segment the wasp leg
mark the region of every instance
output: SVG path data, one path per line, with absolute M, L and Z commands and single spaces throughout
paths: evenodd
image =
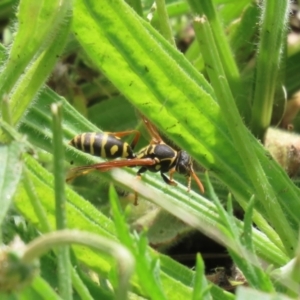
M 191 175 L 187 176 L 187 185 L 188 189 L 187 192 L 190 192 L 191 188 L 191 176 L 189 176 Z
M 136 175 L 136 179 L 139 180 L 141 180 L 141 174 L 147 171 L 147 168 L 145 167 L 141 167 L 138 171 Z M 135 193 L 134 201 L 134 205 L 137 206 L 138 204 L 138 194 L 135 189 L 134 193 Z
M 134 190 L 134 201 L 133 205 L 136 206 L 138 205 L 138 194 L 135 188 Z M 137 180 L 141 180 L 141 175 L 137 175 L 136 178 Z
M 159 144 L 164 143 L 157 130 L 154 126 L 145 116 L 141 114 L 141 117 L 149 133 L 152 138 L 150 144 Z
M 177 186 L 177 183 L 173 180 L 171 176 L 170 175 L 170 180 L 165 174 L 161 173 L 161 175 L 166 184 L 174 186 Z
M 147 170 L 147 168 L 146 167 L 142 167 L 138 170 L 137 175 L 137 176 L 141 177 L 141 174 L 146 172 Z
M 169 170 L 169 177 L 170 181 L 173 181 L 173 175 L 176 171 L 175 168 L 171 168 L 173 169 Z
M 127 130 L 129 131 L 115 132 L 104 132 L 107 134 L 113 135 L 120 138 L 131 134 L 134 134 L 134 138 L 130 145 L 130 146 L 132 149 L 132 151 L 135 147 L 140 138 L 140 132 L 137 130 Z
M 192 177 L 193 177 L 197 184 L 202 194 L 204 194 L 204 188 L 202 183 L 193 170 L 192 169 L 190 175 L 187 176 L 187 192 L 190 192 L 191 188 L 191 183 Z M 169 171 L 169 173 L 170 181 L 174 182 L 173 179 L 173 175 L 176 171 L 175 168 L 174 168 Z

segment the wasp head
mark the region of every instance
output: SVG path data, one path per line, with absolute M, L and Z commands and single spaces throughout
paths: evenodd
M 186 151 L 179 151 L 178 154 L 177 162 L 175 168 L 178 173 L 188 176 L 190 176 L 192 171 L 192 160 L 190 156 L 188 155 Z

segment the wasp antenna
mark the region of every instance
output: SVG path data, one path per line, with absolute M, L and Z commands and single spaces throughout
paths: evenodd
M 204 194 L 205 190 L 203 185 L 202 183 L 195 173 L 196 172 L 191 172 L 191 174 L 196 182 L 202 194 Z

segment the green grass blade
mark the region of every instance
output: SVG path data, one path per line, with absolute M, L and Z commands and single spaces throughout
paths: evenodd
M 266 198 L 272 199 L 276 199 L 274 191 L 267 179 L 263 169 L 251 145 L 248 132 L 242 121 L 234 102 L 233 96 L 229 87 L 223 67 L 219 58 L 217 48 L 214 43 L 214 38 L 211 32 L 210 27 L 205 18 L 196 18 L 194 24 L 198 41 L 204 41 L 209 47 L 204 47 L 204 58 L 207 64 L 211 65 L 211 70 L 208 72 L 212 82 L 214 82 L 216 94 L 218 95 L 220 105 L 232 138 L 237 148 L 241 151 L 242 155 L 241 157 L 245 168 L 255 188 L 258 198 L 264 206 L 270 219 L 285 246 L 286 250 L 292 255 L 295 242 L 295 235 L 279 204 L 276 200 L 271 208 L 265 201 Z
M 147 247 L 148 242 L 144 234 L 138 237 L 134 237 L 130 235 L 128 226 L 125 221 L 124 214 L 121 213 L 120 205 L 117 194 L 114 188 L 110 185 L 110 201 L 113 213 L 117 231 L 119 239 L 130 249 L 132 253 L 136 260 L 136 272 L 142 286 L 146 294 L 153 299 L 162 300 L 166 298 L 162 289 L 159 276 L 156 276 L 155 272 L 151 269 L 151 263 L 155 260 L 157 260 L 157 257 L 151 255 L 148 250 Z
M 160 26 L 160 31 L 163 36 L 169 41 L 171 45 L 175 46 L 175 41 L 173 36 L 171 27 L 168 16 L 166 6 L 165 0 L 156 0 L 157 13 L 158 19 Z
M 18 300 L 19 299 L 25 300 L 30 299 L 51 300 L 61 300 L 63 299 L 59 296 L 57 294 L 46 280 L 39 276 L 37 276 L 32 283 L 31 286 L 20 292 Z
M 22 164 L 21 157 L 23 149 L 23 145 L 21 141 L 15 141 L 8 145 L 0 145 L 0 164 L 1 165 L 0 172 L 0 223 L 1 225 L 10 207 L 17 186 L 21 177 L 22 171 Z
M 125 292 L 127 291 L 130 279 L 134 269 L 134 260 L 131 254 L 126 248 L 115 241 L 99 235 L 84 231 L 63 229 L 65 230 L 60 230 L 38 237 L 29 243 L 24 251 L 21 261 L 23 263 L 30 263 L 47 252 L 55 247 L 73 244 L 83 245 L 84 246 L 95 249 L 112 257 L 117 261 L 118 268 L 119 290 L 116 294 L 116 300 L 124 300 L 127 298 Z
M 257 23 L 259 19 L 259 13 L 260 11 L 258 5 L 255 3 L 251 3 L 247 7 L 238 21 L 234 23 L 233 28 L 229 28 L 229 38 L 231 47 L 240 70 L 243 70 L 245 66 L 249 63 L 249 59 L 253 54 L 255 49 L 256 37 L 258 28 L 257 27 Z M 250 83 L 249 85 L 249 89 L 247 89 L 247 93 L 248 92 L 252 91 Z
M 270 124 L 276 87 L 284 85 L 278 79 L 285 42 L 286 34 L 286 29 L 289 12 L 289 2 L 284 0 L 275 2 L 271 0 L 265 0 L 262 5 L 261 20 L 262 24 L 261 28 L 259 45 L 257 52 L 257 63 L 254 93 L 254 99 L 252 113 L 252 120 L 251 127 L 252 131 L 260 140 L 264 140 L 264 135 L 266 130 Z
M 71 10 L 71 0 L 59 1 L 40 1 L 38 6 L 30 1 L 21 1 L 19 9 L 19 21 L 20 25 L 8 58 L 0 75 L 0 97 L 1 101 L 5 95 L 9 97 L 13 121 L 13 125 L 17 123 L 25 113 L 38 91 L 52 70 L 54 65 L 63 49 L 69 30 L 71 19 L 70 8 Z M 33 15 L 28 27 L 28 22 L 24 21 L 29 15 Z
M 136 12 L 136 13 L 142 17 L 143 15 L 142 5 L 141 0 L 126 0 L 126 1 Z
M 211 27 L 215 42 L 224 71 L 237 105 L 241 114 L 246 121 L 250 119 L 250 103 L 245 98 L 241 98 L 242 93 L 242 84 L 240 78 L 240 74 L 227 38 L 226 36 L 219 16 L 212 0 L 205 1 L 189 0 L 189 3 L 192 9 L 197 15 L 201 16 L 205 16 Z
M 204 274 L 205 268 L 204 263 L 200 255 L 198 254 L 197 253 L 196 266 L 195 283 L 193 291 L 193 296 L 192 300 L 210 300 L 212 299 L 211 295 L 209 291 L 209 286 L 206 278 L 205 277 L 205 272 Z
M 62 110 L 61 103 L 55 103 L 51 105 L 52 119 L 53 145 L 53 158 L 54 180 L 56 223 L 56 230 L 62 230 L 67 228 L 66 200 L 65 195 L 65 181 L 63 165 L 64 159 L 64 152 L 62 140 L 63 136 L 61 122 L 62 124 Z M 69 244 L 58 248 L 57 252 L 58 268 L 58 284 L 59 292 L 64 299 L 73 299 L 72 293 L 71 276 L 71 272 L 70 251 Z

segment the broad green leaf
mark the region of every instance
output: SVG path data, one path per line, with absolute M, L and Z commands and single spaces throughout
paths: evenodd
M 137 115 L 133 107 L 125 98 L 121 96 L 117 96 L 112 98 L 107 101 L 103 101 L 95 105 L 91 106 L 88 110 L 88 119 L 99 128 L 103 129 L 103 131 L 108 131 L 113 132 L 120 131 L 131 128 L 135 128 L 137 124 Z M 116 111 L 116 106 L 118 108 Z
M 215 96 L 210 87 L 201 75 L 197 73 L 181 54 L 174 49 L 151 27 L 132 12 L 133 11 L 120 1 L 108 2 L 103 2 L 100 7 L 95 1 L 76 1 L 74 12 L 73 30 L 80 43 L 90 58 L 95 64 L 134 105 L 143 113 L 149 117 L 155 124 L 183 149 L 187 149 L 194 158 L 227 185 L 244 206 L 255 190 L 245 172 L 240 156 L 239 149 L 235 149 L 229 136 L 219 107 L 215 101 Z M 280 203 L 297 231 L 299 215 L 294 212 L 299 211 L 298 191 L 281 168 L 271 160 L 266 152 L 254 138 L 250 137 L 256 153 Z M 258 201 L 256 208 L 266 217 L 268 217 Z M 273 201 L 271 198 L 263 201 Z M 93 38 L 94 44 L 89 43 Z

